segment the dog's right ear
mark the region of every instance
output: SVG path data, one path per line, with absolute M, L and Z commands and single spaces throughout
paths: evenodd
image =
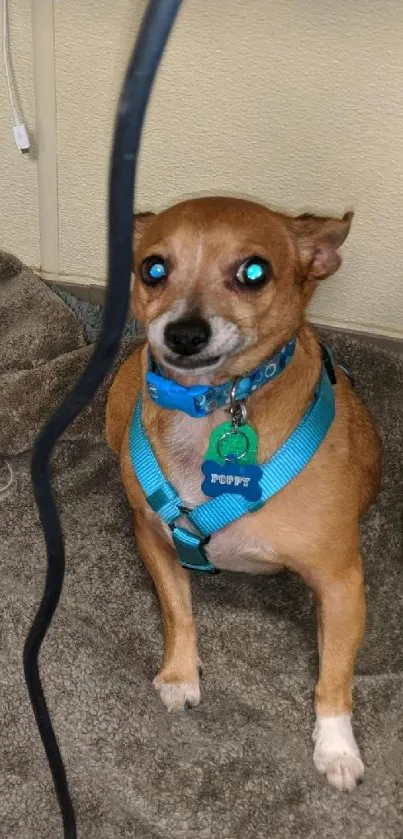
M 135 268 L 134 263 L 134 253 L 136 246 L 141 239 L 151 220 L 155 214 L 151 212 L 145 212 L 141 213 L 133 214 L 133 244 L 134 246 L 132 256 L 132 267 L 133 273 Z
M 133 215 L 133 229 L 134 239 L 140 239 L 145 231 L 150 221 L 154 216 L 155 214 L 151 212 L 144 212 L 142 213 L 138 213 Z

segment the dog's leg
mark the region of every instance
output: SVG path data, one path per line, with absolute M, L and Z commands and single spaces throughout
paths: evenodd
M 161 669 L 154 681 L 154 685 L 169 711 L 187 709 L 200 703 L 199 668 L 196 633 L 192 612 L 190 573 L 182 568 L 174 550 L 152 527 L 143 514 L 135 512 L 135 532 L 141 556 L 153 580 L 160 603 L 164 635 L 164 653 Z
M 317 631 L 317 642 L 318 646 L 319 666 L 320 667 L 322 655 L 323 645 L 323 629 L 320 600 L 316 600 L 316 609 Z
M 314 762 L 317 769 L 327 776 L 328 781 L 340 790 L 352 791 L 363 774 L 364 768 L 352 729 L 352 684 L 355 659 L 363 636 L 365 621 L 365 603 L 361 564 L 359 557 L 356 563 L 335 576 L 323 578 L 316 592 L 319 600 L 320 626 L 320 673 L 316 691 L 316 714 Z

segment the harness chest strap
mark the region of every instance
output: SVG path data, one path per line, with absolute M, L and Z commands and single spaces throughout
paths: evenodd
M 138 398 L 129 428 L 129 450 L 134 471 L 150 506 L 172 530 L 172 536 L 181 564 L 191 570 L 213 573 L 217 572 L 206 556 L 204 546 L 212 535 L 246 514 L 256 511 L 302 471 L 318 449 L 332 424 L 335 414 L 335 402 L 332 384 L 335 380 L 331 363 L 323 365 L 321 377 L 312 400 L 300 422 L 288 438 L 269 460 L 260 465 L 263 473 L 260 482 L 263 497 L 257 502 L 251 502 L 239 495 L 225 494 L 205 502 L 191 510 L 187 509 L 174 488 L 166 479 L 160 467 L 142 422 L 142 396 Z M 186 518 L 197 533 L 179 526 L 174 523 L 181 518 Z

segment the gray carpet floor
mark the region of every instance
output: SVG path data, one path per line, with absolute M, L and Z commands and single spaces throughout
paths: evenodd
M 400 839 L 403 835 L 403 664 L 402 473 L 403 357 L 360 340 L 328 333 L 338 357 L 352 369 L 359 390 L 380 427 L 384 445 L 384 477 L 381 496 L 362 525 L 369 615 L 366 640 L 357 665 L 355 684 L 356 730 L 367 768 L 364 784 L 352 796 L 337 794 L 314 771 L 311 757 L 312 693 L 317 667 L 313 598 L 297 577 L 286 574 L 271 579 L 223 573 L 214 579 L 194 578 L 193 590 L 204 669 L 201 706 L 190 713 L 168 716 L 151 686 L 162 653 L 159 614 L 151 583 L 136 553 L 129 514 L 115 460 L 103 440 L 103 415 L 107 384 L 59 444 L 53 462 L 54 483 L 66 539 L 67 572 L 63 598 L 40 658 L 44 685 L 64 757 L 77 812 L 79 839 L 366 839 Z M 90 354 L 101 311 L 56 294 L 15 259 L 0 253 L 0 458 L 7 458 L 13 470 L 13 484 L 0 495 L 0 572 L 2 599 L 0 622 L 0 835 L 6 839 L 55 839 L 62 834 L 50 776 L 26 695 L 21 662 L 23 642 L 43 589 L 45 566 L 44 544 L 29 480 L 30 451 L 36 432 L 76 378 Z M 131 351 L 134 328 L 129 325 L 118 363 Z M 0 489 L 7 477 L 6 468 L 0 469 Z

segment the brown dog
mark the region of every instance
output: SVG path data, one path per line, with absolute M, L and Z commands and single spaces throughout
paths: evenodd
M 160 602 L 164 632 L 163 663 L 154 684 L 169 711 L 199 703 L 199 661 L 191 601 L 191 574 L 180 565 L 169 531 L 149 505 L 134 473 L 128 445 L 129 425 L 139 393 L 143 395 L 142 422 L 164 475 L 189 509 L 207 500 L 201 490 L 201 466 L 212 430 L 229 417 L 222 407 L 204 417 L 193 418 L 180 411 L 163 408 L 150 399 L 145 382 L 150 350 L 165 376 L 187 387 L 196 383 L 214 385 L 245 376 L 296 336 L 295 354 L 280 376 L 251 393 L 247 401 L 248 421 L 259 435 L 258 461 L 263 463 L 275 453 L 300 422 L 321 376 L 322 360 L 318 338 L 304 320 L 304 311 L 319 281 L 336 271 L 341 262 L 338 250 L 348 235 L 352 214 L 346 214 L 341 220 L 308 215 L 292 218 L 247 201 L 225 198 L 207 198 L 184 202 L 160 214 L 137 217 L 133 311 L 146 330 L 147 339 L 121 367 L 112 385 L 107 406 L 107 438 L 113 450 L 120 455 L 123 481 L 134 513 L 136 535 L 141 555 L 153 579 Z M 359 539 L 359 518 L 373 500 L 379 485 L 380 449 L 377 433 L 345 374 L 337 368 L 335 419 L 316 453 L 300 473 L 256 512 L 247 514 L 213 535 L 205 551 L 214 567 L 268 574 L 285 567 L 300 575 L 312 589 L 317 600 L 320 673 L 316 689 L 315 766 L 340 790 L 352 790 L 364 771 L 351 723 L 353 667 L 364 632 L 365 606 Z

